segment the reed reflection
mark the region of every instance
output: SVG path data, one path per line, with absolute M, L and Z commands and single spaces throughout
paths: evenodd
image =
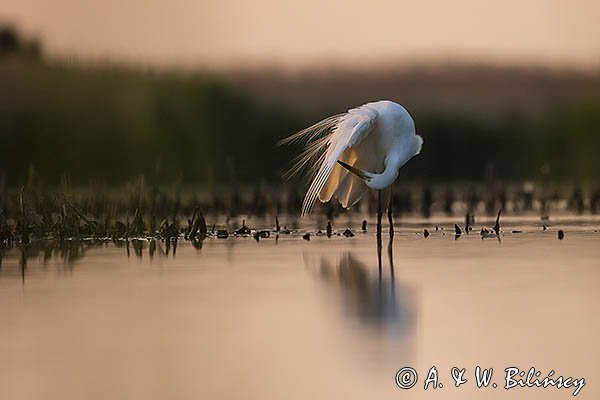
M 45 270 L 52 260 L 59 261 L 56 265 L 69 271 L 73 269 L 76 262 L 84 258 L 88 249 L 100 247 L 104 244 L 100 241 L 36 241 L 30 243 L 13 246 L 0 249 L 0 276 L 18 276 L 25 283 L 28 273 L 28 265 L 30 260 L 38 261 L 34 266 L 34 270 L 38 270 L 40 267 Z M 11 254 L 14 260 L 19 260 L 15 263 L 8 263 L 2 266 L 2 257 L 10 259 Z

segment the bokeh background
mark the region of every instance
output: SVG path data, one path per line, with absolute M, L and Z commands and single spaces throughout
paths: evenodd
M 7 0 L 0 11 L 0 179 L 3 186 L 16 187 L 35 177 L 51 186 L 67 180 L 73 185 L 118 184 L 140 177 L 157 184 L 175 181 L 194 185 L 278 183 L 296 149 L 274 147 L 277 140 L 327 116 L 372 100 L 389 99 L 404 104 L 415 118 L 418 132 L 426 139 L 422 154 L 402 169 L 401 180 L 427 182 L 483 181 L 491 176 L 508 181 L 541 180 L 593 186 L 600 176 L 600 67 L 600 3 L 593 1 L 523 1 L 481 2 L 476 0 L 438 1 L 310 1 L 295 2 L 230 0 L 226 1 L 73 1 Z

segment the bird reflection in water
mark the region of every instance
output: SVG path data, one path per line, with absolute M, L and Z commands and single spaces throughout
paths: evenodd
M 377 274 L 350 252 L 342 253 L 335 267 L 326 260 L 322 259 L 318 269 L 319 275 L 328 285 L 338 288 L 336 292 L 340 293 L 342 307 L 345 315 L 354 320 L 358 320 L 359 324 L 379 332 L 388 331 L 395 336 L 400 335 L 405 336 L 414 331 L 417 312 L 414 290 L 409 286 L 397 282 L 394 275 L 392 239 L 390 239 L 387 250 L 389 269 L 389 274 L 385 273 L 382 263 L 382 246 L 378 242 L 377 251 Z

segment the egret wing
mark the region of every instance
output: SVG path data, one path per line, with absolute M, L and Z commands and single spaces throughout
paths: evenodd
M 362 160 L 371 163 L 368 159 L 375 156 L 374 141 L 368 139 L 369 135 L 375 128 L 378 116 L 378 112 L 367 104 L 353 109 L 338 117 L 337 122 L 329 134 L 312 143 L 320 153 L 314 166 L 316 172 L 303 202 L 302 212 L 303 216 L 310 213 L 317 198 L 323 201 L 328 201 L 335 192 L 344 207 L 358 195 L 362 193 L 359 198 L 366 192 L 366 185 L 352 177 L 348 177 L 347 171 L 341 169 L 337 162 L 342 156 L 345 161 L 352 165 Z M 344 188 L 338 192 L 343 182 Z
M 353 206 L 367 193 L 369 189 L 365 182 L 338 164 L 334 168 L 325 185 L 319 194 L 319 200 L 323 202 L 328 202 L 333 197 L 337 198 L 343 208 L 349 208 Z M 358 144 L 344 151 L 339 160 L 363 170 L 378 173 L 382 172 L 384 168 L 384 159 L 380 156 L 378 151 L 379 145 L 377 135 L 368 135 Z

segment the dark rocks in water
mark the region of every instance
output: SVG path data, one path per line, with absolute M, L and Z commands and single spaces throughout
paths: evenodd
M 285 225 L 284 228 L 280 231 L 277 233 L 282 234 L 290 234 L 291 232 Z
M 269 238 L 270 236 L 270 232 L 267 230 L 262 230 L 258 232 L 259 237 L 262 238 Z
M 521 230 L 512 230 L 511 233 L 516 234 L 523 233 L 523 231 Z
M 332 226 L 331 221 L 328 221 L 326 229 L 326 234 L 329 239 L 332 235 Z
M 353 232 L 348 228 L 343 232 L 343 235 L 346 237 L 353 237 L 355 236 Z
M 201 250 L 203 246 L 203 242 L 202 240 L 194 239 L 195 240 L 191 240 L 192 246 L 197 250 Z
M 216 234 L 217 236 L 217 238 L 223 239 L 228 238 L 229 234 L 227 230 L 217 230 Z
M 251 234 L 251 229 L 245 225 L 245 220 L 243 220 L 242 225 L 242 227 L 235 231 L 233 232 L 237 235 L 246 235 Z
M 496 235 L 499 235 L 500 231 L 500 225 L 499 221 L 501 214 L 502 210 L 501 208 L 498 212 L 494 227 L 494 233 L 495 231 Z
M 368 231 L 367 230 L 367 221 L 365 220 L 362 221 L 361 230 L 364 232 Z
M 462 231 L 460 227 L 456 224 L 454 226 L 455 231 L 455 235 L 457 235 L 457 236 L 462 234 Z
M 309 241 L 310 241 L 310 233 L 306 232 L 308 233 L 305 233 L 302 237 L 304 240 Z
M 430 234 L 430 233 L 426 228 L 423 230 L 423 234 L 426 239 Z
M 543 225 L 543 229 L 544 231 L 547 230 L 547 226 L 545 225 Z
M 559 240 L 563 240 L 565 236 L 564 232 L 563 230 L 559 230 L 558 233 L 558 238 Z
M 480 232 L 480 236 L 482 240 L 487 239 L 495 238 L 498 239 L 499 243 L 501 241 L 500 236 L 492 231 L 487 229 L 488 228 L 482 228 Z

